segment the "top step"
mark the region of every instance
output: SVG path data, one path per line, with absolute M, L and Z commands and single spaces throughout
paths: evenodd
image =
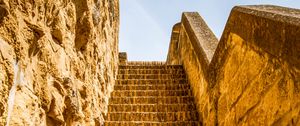
M 183 69 L 182 65 L 166 65 L 166 63 L 165 62 L 157 61 L 150 61 L 146 62 L 142 61 L 130 61 L 123 63 L 119 64 L 119 69 L 165 69 L 163 70 L 169 69 L 167 70 L 172 69 Z
M 127 61 L 129 62 L 125 62 L 127 63 L 123 65 L 137 66 L 150 66 L 148 65 L 153 66 L 153 65 L 156 66 L 161 65 L 159 66 L 164 65 L 165 65 L 165 62 L 159 61 L 147 61 L 149 62 L 141 61 Z
M 119 69 L 183 69 L 182 65 L 119 65 Z

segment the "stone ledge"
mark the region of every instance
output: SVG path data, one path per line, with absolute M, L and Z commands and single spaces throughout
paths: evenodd
M 240 11 L 240 12 L 249 14 L 261 17 L 262 18 L 267 18 L 271 20 L 278 21 L 295 25 L 299 26 L 300 24 L 300 10 L 298 9 L 289 8 L 285 7 L 270 5 L 250 5 L 246 6 L 237 6 L 233 8 L 233 11 Z
M 300 56 L 300 40 L 299 36 L 300 32 L 300 10 L 270 5 L 251 5 L 247 6 L 237 6 L 232 9 L 231 13 L 221 38 L 217 49 L 216 49 L 213 63 L 209 64 L 212 66 L 216 66 L 216 63 L 220 56 L 226 45 L 225 43 L 228 39 L 229 34 L 232 33 L 237 34 L 245 40 L 252 48 L 259 47 L 255 50 L 258 52 L 265 52 L 275 57 L 280 58 L 286 61 L 290 64 L 300 68 L 300 66 L 295 64 L 300 64 L 299 58 Z
M 195 51 L 199 57 L 199 59 L 203 60 L 207 63 L 204 63 L 208 65 L 212 59 L 216 48 L 218 43 L 218 40 L 212 31 L 210 30 L 205 22 L 200 15 L 196 12 L 184 12 L 182 16 L 182 24 L 186 31 L 188 35 L 189 39 L 191 39 L 192 44 Z

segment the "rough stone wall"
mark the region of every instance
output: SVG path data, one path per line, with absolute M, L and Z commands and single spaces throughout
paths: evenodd
M 247 6 L 243 7 L 238 7 L 234 8 L 230 16 L 222 37 L 218 48 L 215 54 L 216 58 L 212 62 L 212 69 L 217 70 L 215 78 L 212 82 L 216 84 L 215 89 L 220 93 L 217 102 L 218 114 L 218 123 L 221 125 L 286 125 L 300 125 L 300 47 L 300 10 L 291 9 L 273 6 Z
M 205 75 L 204 70 L 201 66 L 203 65 L 199 59 L 197 54 L 191 43 L 191 40 L 189 39 L 185 28 L 181 28 L 180 43 L 180 54 L 182 61 L 183 66 L 188 77 L 189 82 L 193 90 L 193 94 L 195 99 L 195 102 L 197 106 L 198 112 L 202 112 L 199 115 L 200 122 L 207 121 L 214 122 L 215 120 L 214 115 L 209 115 L 212 113 L 207 113 L 211 110 L 215 110 L 213 109 L 208 109 L 213 107 L 209 104 L 210 102 L 209 100 L 210 94 L 207 89 L 208 89 L 208 82 L 205 78 Z
M 0 0 L 0 103 L 0 125 L 51 125 L 55 126 L 62 125 L 100 125 L 103 121 L 103 114 L 107 109 L 108 99 L 112 90 L 116 75 L 118 59 L 119 4 L 118 0 Z
M 233 9 L 227 23 L 221 39 L 216 49 L 212 48 L 210 49 L 203 45 L 213 39 L 209 34 L 207 37 L 188 32 L 193 31 L 197 33 L 210 33 L 206 28 L 199 27 L 191 30 L 187 24 L 191 25 L 193 22 L 182 20 L 182 26 L 180 32 L 179 46 L 181 60 L 193 89 L 201 119 L 200 121 L 205 125 L 300 125 L 300 94 L 299 90 L 300 80 L 300 49 L 300 40 L 298 36 L 300 35 L 300 11 L 298 10 L 273 6 L 240 6 Z M 209 56 L 211 51 L 216 51 L 210 61 Z M 190 17 L 186 13 L 185 17 Z M 207 41 L 198 41 L 203 39 Z M 200 32 L 196 31 L 200 29 Z

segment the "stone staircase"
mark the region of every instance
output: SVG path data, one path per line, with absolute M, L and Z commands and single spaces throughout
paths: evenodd
M 118 78 L 110 99 L 108 108 L 108 112 L 105 118 L 105 126 L 117 126 L 121 125 L 132 126 L 140 125 L 145 126 L 198 126 L 198 114 L 195 107 L 192 92 L 186 78 L 185 73 L 181 65 L 165 65 L 161 62 L 128 62 L 127 65 L 120 65 L 119 68 Z

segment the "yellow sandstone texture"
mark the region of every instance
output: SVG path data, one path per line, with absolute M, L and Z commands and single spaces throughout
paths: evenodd
M 35 125 L 40 126 L 47 125 L 52 126 L 67 125 L 101 125 L 103 122 L 103 113 L 106 113 L 108 101 L 111 92 L 114 85 L 118 66 L 118 39 L 119 17 L 119 4 L 118 0 L 0 0 L 0 107 L 0 125 Z
M 129 119 L 128 112 L 122 115 L 106 116 L 110 94 L 117 78 L 118 64 L 119 0 L 0 0 L 0 125 L 12 125 L 61 126 L 94 125 L 99 126 L 104 124 L 104 117 L 109 119 Z M 233 8 L 220 41 L 215 36 L 197 13 L 183 13 L 182 21 L 173 27 L 171 42 L 168 57 L 166 64 L 161 64 L 157 67 L 164 69 L 169 65 L 179 66 L 184 71 L 193 93 L 187 93 L 189 97 L 194 97 L 196 114 L 185 116 L 193 120 L 192 124 L 198 124 L 198 119 L 202 125 L 300 125 L 300 10 L 293 9 L 267 5 L 268 6 L 238 6 Z M 157 123 L 158 118 L 151 118 L 160 114 L 152 113 L 147 116 L 143 114 L 136 114 L 138 119 L 155 119 Z M 148 77 L 154 79 L 161 76 L 155 75 L 127 75 L 132 79 Z M 127 56 L 123 52 L 120 56 L 120 62 L 127 70 Z M 170 124 L 179 117 L 185 117 L 178 113 L 165 119 L 171 119 L 166 124 Z M 119 93 L 120 103 L 129 101 Z M 170 102 L 177 101 L 181 98 L 176 96 L 171 98 Z M 158 94 L 149 92 L 142 92 L 145 96 Z M 144 69 L 136 63 L 131 66 Z M 111 103 L 119 103 L 119 101 L 112 98 Z M 116 123 L 109 120 L 105 124 Z M 158 101 L 146 99 L 157 104 Z M 194 102 L 189 99 L 183 103 Z M 139 84 L 148 81 L 136 81 Z M 155 85 L 160 82 L 150 82 Z
M 197 13 L 183 13 L 181 24 L 174 25 L 171 43 L 168 56 L 167 64 L 182 64 L 185 70 L 195 98 L 200 120 L 203 125 L 223 125 L 227 126 L 240 125 L 247 125 L 251 126 L 256 125 L 281 125 L 291 125 L 296 126 L 300 125 L 300 41 L 299 37 L 300 33 L 300 10 L 268 5 L 264 6 L 238 6 L 233 8 L 220 41 L 219 42 L 201 18 Z

